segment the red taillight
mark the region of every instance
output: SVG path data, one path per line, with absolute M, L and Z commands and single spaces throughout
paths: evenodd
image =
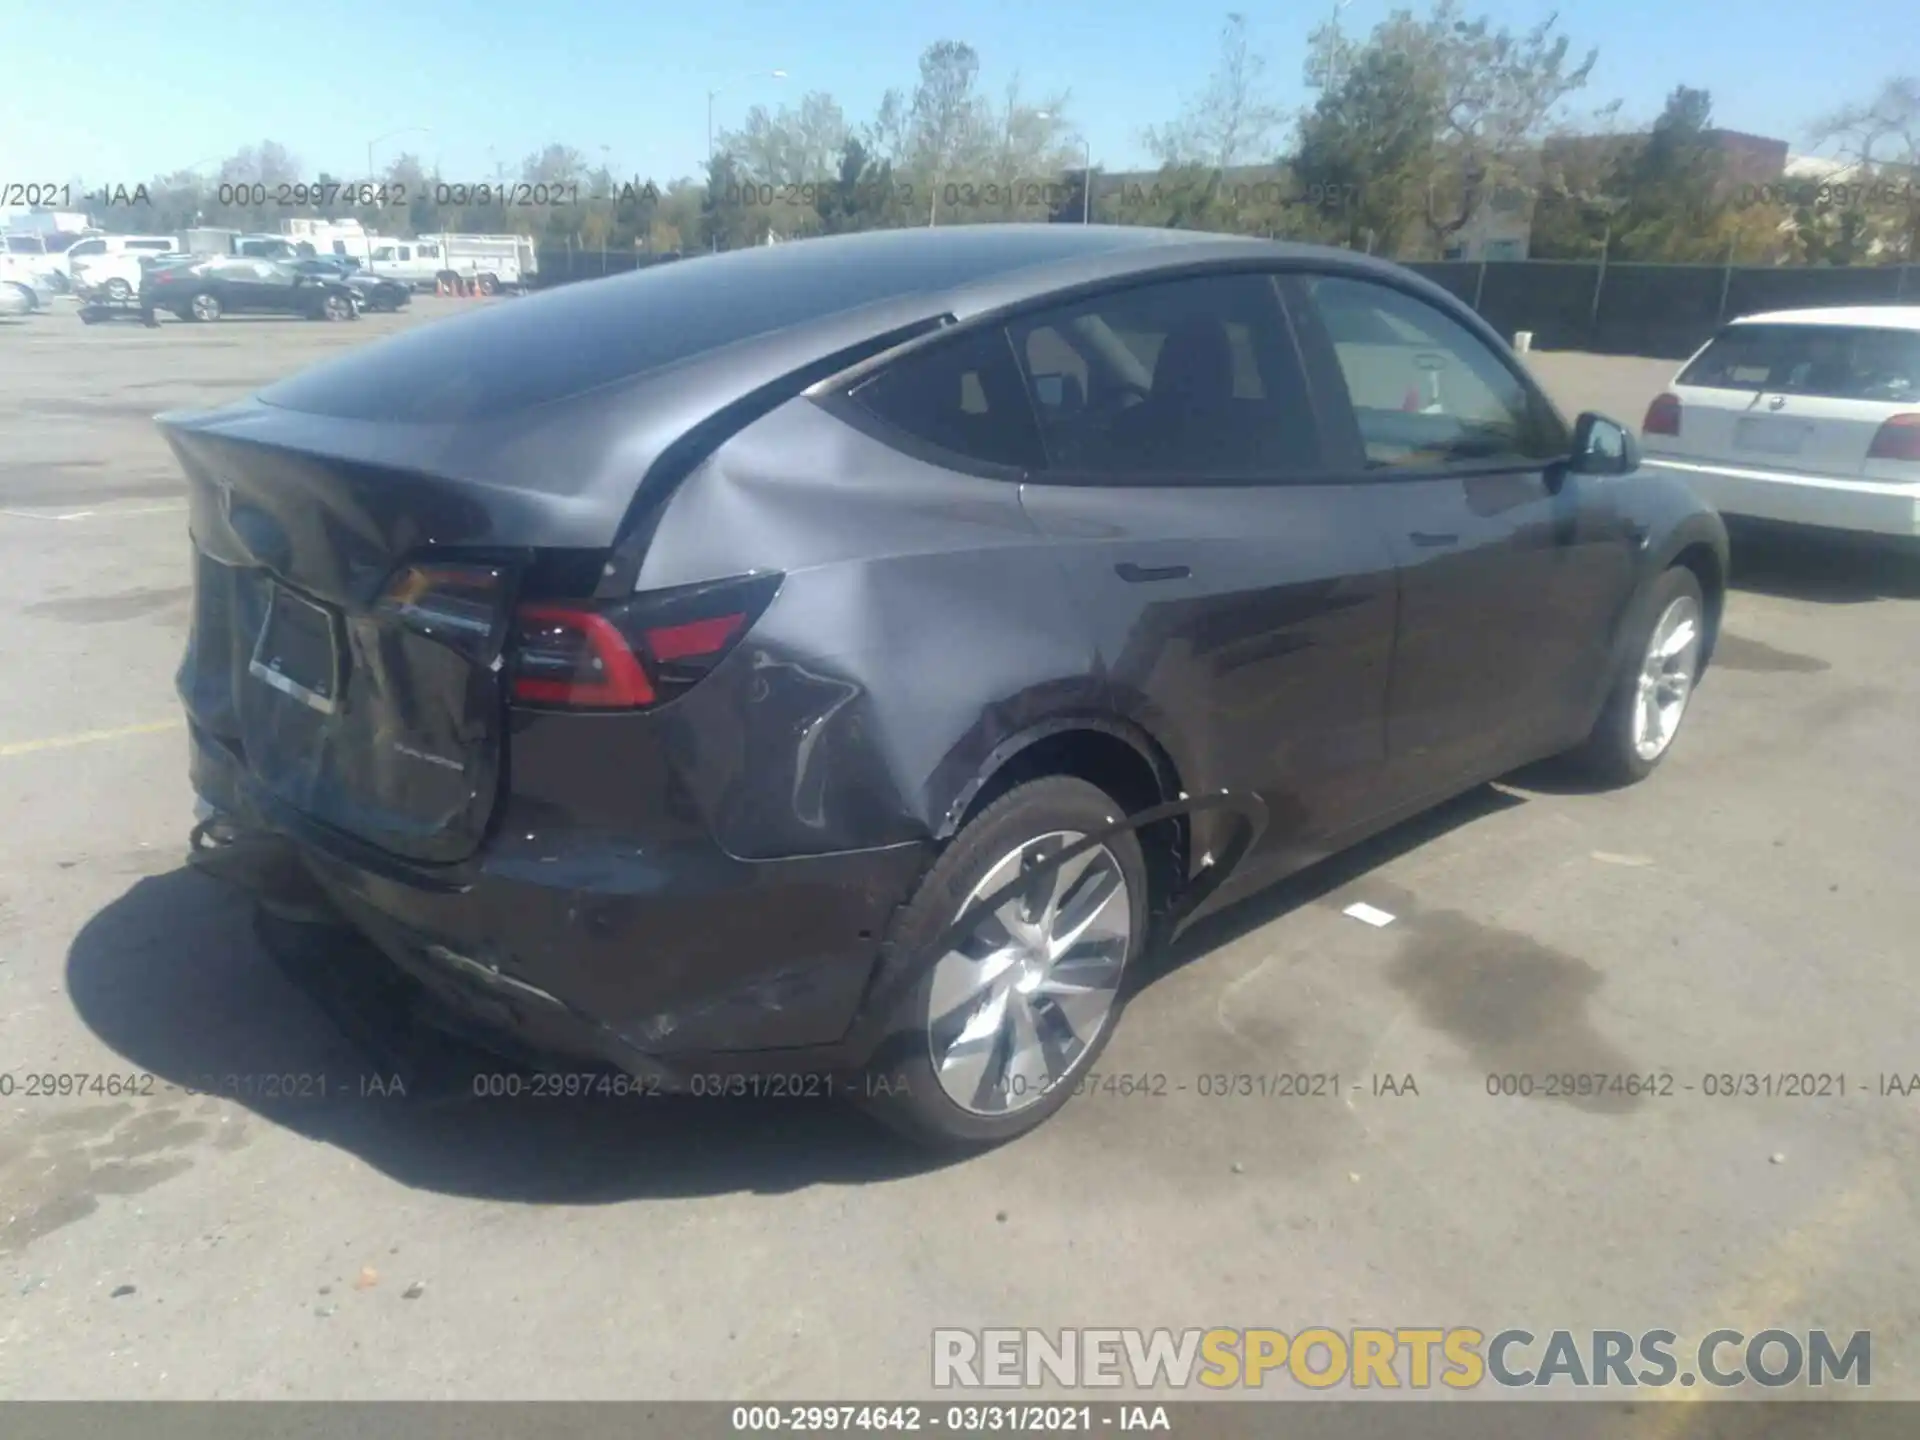
M 722 652 L 745 626 L 747 617 L 744 613 L 735 613 L 704 620 L 653 628 L 644 631 L 645 648 L 652 658 L 663 663 L 707 656 Z
M 1642 428 L 1643 435 L 1658 435 L 1676 437 L 1680 436 L 1681 406 L 1679 398 L 1671 393 L 1663 393 L 1655 398 L 1648 408 Z
M 1920 413 L 1907 413 L 1890 417 L 1878 430 L 1868 452 L 1868 459 L 1920 462 Z
M 673 699 L 704 677 L 735 645 L 764 610 L 779 586 L 781 576 L 769 573 L 648 595 L 606 608 L 546 603 L 521 606 L 511 657 L 514 699 L 522 703 L 572 708 L 638 709 Z
M 513 693 L 516 699 L 530 703 L 586 708 L 636 708 L 654 703 L 656 696 L 649 679 L 620 630 L 606 616 L 588 610 L 552 605 L 527 605 L 519 610 Z

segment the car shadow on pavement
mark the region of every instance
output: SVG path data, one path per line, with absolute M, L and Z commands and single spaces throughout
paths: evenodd
M 1733 588 L 1789 599 L 1819 603 L 1861 603 L 1885 598 L 1920 599 L 1920 549 L 1901 550 L 1858 537 L 1760 526 L 1728 520 Z
M 185 868 L 140 881 L 88 920 L 69 949 L 67 988 L 81 1019 L 133 1070 L 155 1076 L 153 1092 L 180 1102 L 196 1092 L 227 1097 L 280 1127 L 343 1148 L 405 1185 L 510 1203 L 591 1204 L 745 1191 L 776 1194 L 818 1184 L 855 1184 L 899 1178 L 936 1167 L 940 1158 L 894 1138 L 848 1104 L 821 1100 L 726 1099 L 650 1096 L 508 1099 L 476 1096 L 476 1078 L 523 1074 L 512 1065 L 378 1007 L 393 977 L 346 946 L 329 974 L 304 976 L 275 962 L 252 932 L 250 899 L 222 883 Z
M 1525 797 L 1491 784 L 1484 784 L 1200 919 L 1178 936 L 1152 969 L 1148 983 L 1230 944 L 1266 924 L 1335 893 L 1386 864 L 1424 846 L 1449 833 L 1526 803 Z

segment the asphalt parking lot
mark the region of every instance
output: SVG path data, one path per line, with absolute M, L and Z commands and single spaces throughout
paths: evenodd
M 1668 764 L 1641 788 L 1593 795 L 1536 775 L 1480 791 L 1205 927 L 1134 1003 L 1101 1068 L 1169 1079 L 1166 1095 L 1087 1095 L 1021 1143 L 958 1163 L 931 1165 L 835 1107 L 705 1100 L 572 1102 L 476 1100 L 450 1052 L 341 1031 L 318 976 L 291 978 L 262 958 L 239 902 L 183 865 L 191 803 L 172 682 L 188 615 L 183 489 L 149 416 L 235 397 L 326 354 L 471 303 L 427 298 L 410 315 L 334 325 L 272 320 L 85 328 L 63 311 L 0 330 L 0 1068 L 14 1083 L 0 1103 L 0 1394 L 25 1398 L 883 1398 L 925 1393 L 933 1327 L 1433 1325 L 1873 1330 L 1875 1395 L 1920 1397 L 1919 1097 L 1881 1094 L 1881 1076 L 1919 1073 L 1920 577 L 1888 561 L 1795 542 L 1741 547 L 1722 649 Z M 1561 402 L 1636 423 L 1672 364 L 1540 353 L 1530 359 Z M 1491 1097 L 1488 1075 L 1660 1071 L 1677 1077 L 1671 1096 Z M 183 1094 L 201 1076 L 325 1076 L 330 1098 L 287 1104 Z M 1201 1097 L 1200 1075 L 1339 1074 L 1339 1098 Z M 1845 1096 L 1708 1098 L 1704 1076 L 1844 1075 Z M 150 1096 L 29 1096 L 29 1075 L 151 1075 Z M 1341 914 L 1357 900 L 1398 917 L 1377 929 Z M 1644 1433 L 1680 1434 L 1657 1406 Z

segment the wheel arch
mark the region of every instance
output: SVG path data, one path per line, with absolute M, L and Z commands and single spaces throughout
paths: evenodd
M 998 798 L 1025 782 L 1053 775 L 1069 775 L 1086 781 L 1111 796 L 1124 814 L 1137 814 L 1185 797 L 1182 780 L 1171 754 L 1143 728 L 1119 718 L 1086 715 L 1057 717 L 1034 724 L 998 743 L 949 803 L 932 835 L 941 847 Z M 1139 836 L 1148 859 L 1152 910 L 1162 912 L 1174 901 L 1190 873 L 1191 825 L 1184 815 L 1143 827 Z
M 1728 577 L 1725 556 L 1704 540 L 1694 540 L 1682 546 L 1661 570 L 1682 567 L 1692 572 L 1700 585 L 1706 613 L 1706 632 L 1702 639 L 1700 669 L 1704 670 L 1711 660 L 1717 641 L 1724 612 Z

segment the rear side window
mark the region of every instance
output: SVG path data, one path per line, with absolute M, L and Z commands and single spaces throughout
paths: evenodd
M 1042 454 L 1038 433 L 1005 332 L 995 328 L 940 342 L 893 365 L 855 389 L 851 397 L 864 411 L 920 442 L 959 457 L 995 465 L 1024 468 L 1040 465 Z
M 1435 306 L 1380 283 L 1323 276 L 1308 283 L 1314 310 L 1337 358 L 1370 468 L 1415 468 L 1456 463 L 1544 462 L 1567 455 L 1571 440 L 1564 425 L 1487 343 Z
M 1019 319 L 1011 327 L 1052 469 L 1139 483 L 1199 483 L 1301 474 L 1320 468 L 1320 451 L 1303 377 L 1271 280 L 1261 274 L 1204 277 L 1131 287 Z
M 1677 379 L 1681 386 L 1749 392 L 1770 391 L 1825 398 L 1906 403 L 1920 401 L 1920 331 L 1793 324 L 1736 324 L 1725 328 Z

